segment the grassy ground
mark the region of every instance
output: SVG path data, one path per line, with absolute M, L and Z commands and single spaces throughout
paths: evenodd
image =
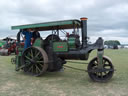
M 15 72 L 14 69 L 14 64 L 13 66 L 10 62 L 11 57 L 14 57 L 12 56 L 0 56 L 0 96 L 128 96 L 128 50 L 121 49 L 123 50 L 107 50 L 105 51 L 105 55 L 109 56 L 111 58 L 116 70 L 113 77 L 110 81 L 106 83 L 102 83 L 92 82 L 88 76 L 88 74 L 87 73 L 83 71 L 75 70 L 67 68 L 63 71 L 65 72 L 57 72 L 51 73 L 47 72 L 44 76 L 40 77 L 34 77 L 27 75 L 25 75 L 22 71 L 18 72 Z M 87 68 L 87 65 L 76 64 L 68 63 L 67 65 L 74 67 L 85 69 Z M 96 51 L 95 51 L 90 54 L 89 60 L 96 56 Z M 88 61 L 79 61 L 82 62 L 90 62 Z

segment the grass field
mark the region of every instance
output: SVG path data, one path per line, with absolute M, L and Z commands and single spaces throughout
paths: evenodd
M 87 72 L 76 70 L 68 68 L 65 68 L 64 72 L 60 72 L 48 73 L 50 72 L 45 73 L 45 75 L 41 77 L 33 77 L 25 74 L 21 71 L 19 72 L 15 72 L 14 69 L 15 66 L 11 64 L 10 59 L 15 56 L 0 56 L 0 96 L 128 96 L 128 50 L 124 49 L 120 50 L 105 50 L 105 55 L 109 56 L 112 60 L 113 63 L 116 70 L 113 77 L 109 82 L 105 83 L 99 83 L 91 81 L 89 77 Z M 86 65 L 67 63 L 67 65 L 74 67 L 83 69 L 87 69 L 87 65 Z M 89 60 L 87 61 L 79 61 L 82 62 L 87 62 L 95 56 L 96 56 L 96 51 L 93 51 L 90 55 Z

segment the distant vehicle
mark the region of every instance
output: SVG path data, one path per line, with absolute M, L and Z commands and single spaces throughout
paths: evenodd
M 128 46 L 124 46 L 125 49 L 128 49 Z
M 12 54 L 10 53 L 15 53 L 16 55 L 16 40 L 8 37 L 7 37 L 3 39 L 2 38 L 2 42 L 4 42 L 1 47 L 0 51 L 0 55 L 7 55 L 5 56 Z

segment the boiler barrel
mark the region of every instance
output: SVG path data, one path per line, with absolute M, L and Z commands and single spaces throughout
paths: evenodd
M 62 58 L 63 59 L 71 59 L 84 60 L 88 60 L 89 53 L 82 53 L 79 51 L 69 51 L 71 52 L 66 52 L 56 53 L 58 57 Z

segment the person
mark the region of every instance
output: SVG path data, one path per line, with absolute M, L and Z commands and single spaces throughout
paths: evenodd
M 37 38 L 40 38 L 40 33 L 38 31 L 34 31 L 32 35 L 32 43 L 34 43 Z
M 31 29 L 26 29 L 28 30 L 24 30 L 22 33 L 24 36 L 25 34 L 25 42 L 24 49 L 25 49 L 31 46 L 31 40 L 33 32 L 33 30 Z

